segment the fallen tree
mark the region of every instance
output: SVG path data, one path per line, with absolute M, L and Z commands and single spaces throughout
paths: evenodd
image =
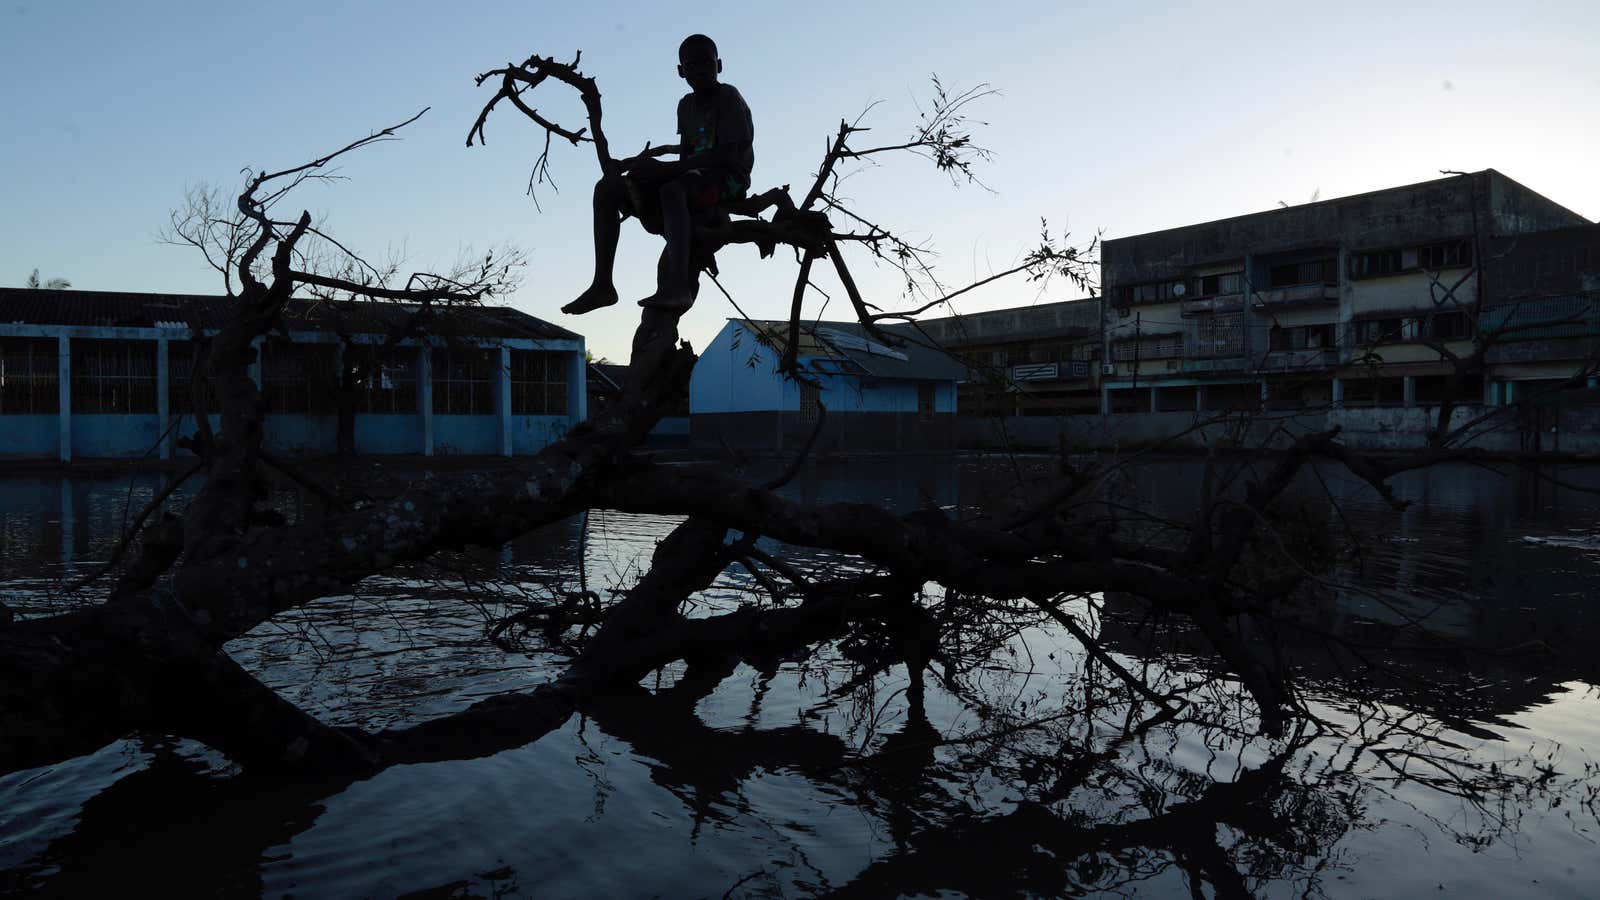
M 68 613 L 0 624 L 0 773 L 39 766 L 93 750 L 133 732 L 190 737 L 221 751 L 248 770 L 353 777 L 397 763 L 466 758 L 527 744 L 586 709 L 624 716 L 649 674 L 682 663 L 678 691 L 706 694 L 742 662 L 758 666 L 846 639 L 872 645 L 873 671 L 904 666 L 915 706 L 927 677 L 949 684 L 999 643 L 970 640 L 995 619 L 1052 620 L 1071 634 L 1108 674 L 1135 722 L 1148 710 L 1161 722 L 1191 703 L 1180 690 L 1125 668 L 1071 610 L 1072 602 L 1116 591 L 1193 623 L 1254 705 L 1254 725 L 1269 738 L 1293 733 L 1309 714 L 1262 627 L 1317 570 L 1312 554 L 1285 538 L 1297 523 L 1278 498 L 1311 460 L 1336 459 L 1398 505 L 1387 478 L 1451 456 L 1444 445 L 1415 460 L 1370 461 L 1342 447 L 1335 432 L 1304 434 L 1218 477 L 1194 521 L 1165 524 L 1158 534 L 1131 524 L 1097 499 L 1113 469 L 1068 466 L 1005 517 L 961 521 L 934 509 L 902 514 L 862 503 L 804 504 L 780 493 L 786 476 L 763 483 L 720 472 L 659 466 L 633 451 L 682 390 L 695 356 L 677 338 L 678 312 L 647 309 L 641 317 L 622 400 L 511 471 L 456 473 L 415 481 L 388 499 L 355 503 L 333 495 L 326 516 L 286 525 L 267 503 L 266 472 L 288 468 L 262 451 L 264 401 L 248 374 L 255 339 L 276 329 L 288 298 L 302 292 L 424 304 L 474 303 L 504 287 L 507 270 L 488 261 L 474 272 L 412 276 L 400 287 L 372 267 L 349 266 L 333 274 L 308 264 L 304 243 L 322 237 L 308 213 L 280 220 L 271 209 L 336 158 L 394 134 L 403 123 L 300 166 L 249 175 L 238 198 L 220 269 L 238 288 L 234 321 L 203 343 L 201 371 L 220 403 L 221 427 L 211 430 L 206 391 L 194 391 L 196 432 L 183 442 L 197 454 L 204 485 L 181 513 L 146 523 L 103 599 Z M 377 731 L 331 726 L 283 699 L 231 659 L 223 645 L 274 618 L 390 568 L 468 546 L 493 546 L 592 507 L 687 517 L 659 546 L 641 580 L 592 616 L 593 630 L 555 681 L 409 727 Z M 783 369 L 805 380 L 795 356 L 814 264 L 826 256 L 863 327 L 894 343 L 879 322 L 907 318 L 972 288 L 946 289 L 933 277 L 924 253 L 851 209 L 831 190 L 842 164 L 883 153 L 922 152 L 940 169 L 964 178 L 974 151 L 961 111 L 974 94 L 945 95 L 907 142 L 857 149 L 860 124 L 841 123 L 807 192 L 797 200 L 782 186 L 730 207 L 695 233 L 702 260 L 731 245 L 754 244 L 764 256 L 787 247 L 798 261 Z M 602 172 L 614 172 L 595 83 L 571 65 L 536 56 L 479 77 L 500 85 L 471 130 L 481 140 L 489 113 L 504 99 L 556 138 L 593 145 Z M 864 249 L 897 266 L 920 297 L 911 312 L 886 312 L 864 299 L 849 270 L 846 248 Z M 759 574 L 771 597 L 719 615 L 686 616 L 684 603 L 735 563 Z M 763 538 L 860 557 L 872 573 L 833 578 L 807 576 L 756 543 Z M 1089 251 L 1060 246 L 1047 233 L 1005 276 L 1085 279 Z M 526 92 L 549 81 L 576 88 L 588 111 L 588 126 L 574 130 L 549 121 L 527 104 Z M 1168 843 L 1131 826 L 1094 836 L 1056 834 L 1060 846 Z M 1218 822 L 1234 800 L 1205 796 L 1183 812 L 1202 822 Z M 1182 848 L 1205 857 L 1200 868 L 1221 885 L 1214 848 L 1204 843 Z M 901 875 L 889 865 L 868 871 L 862 885 Z

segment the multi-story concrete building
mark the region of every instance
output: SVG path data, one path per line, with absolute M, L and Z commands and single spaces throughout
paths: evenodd
M 968 367 L 967 379 L 958 386 L 960 410 L 964 416 L 1042 416 L 1097 412 L 1100 403 L 1098 370 L 1102 346 L 1100 301 L 1094 297 L 917 321 L 918 331 Z
M 1104 361 L 1100 368 L 1103 412 L 1160 412 L 1238 408 L 1311 408 L 1338 405 L 1422 405 L 1438 402 L 1447 391 L 1463 403 L 1504 403 L 1523 381 L 1544 381 L 1569 376 L 1600 332 L 1600 227 L 1492 169 L 1401 187 L 1107 241 L 1102 250 Z M 1463 378 L 1441 350 L 1470 355 L 1476 338 L 1494 330 L 1501 341 L 1478 374 Z
M 389 303 L 360 303 L 344 314 L 332 305 L 292 299 L 284 313 L 282 329 L 258 339 L 258 361 L 250 370 L 268 405 L 264 426 L 267 448 L 283 453 L 333 454 L 346 426 L 355 451 L 376 454 L 526 454 L 538 451 L 585 418 L 584 340 L 577 334 L 505 307 L 464 308 L 431 317 L 420 328 L 418 307 Z M 103 457 L 167 457 L 181 452 L 176 437 L 193 431 L 196 389 L 194 336 L 212 334 L 232 320 L 233 298 L 83 291 L 0 289 L 0 458 L 73 459 Z

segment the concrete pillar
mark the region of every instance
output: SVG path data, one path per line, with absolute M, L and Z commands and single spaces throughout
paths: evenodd
M 1150 412 L 1154 413 L 1160 411 L 1159 402 L 1159 389 L 1155 386 L 1149 387 L 1149 400 Z
M 1500 382 L 1486 378 L 1484 382 L 1484 394 L 1483 401 L 1484 405 L 1492 407 L 1500 405 L 1500 390 L 1501 386 Z
M 1403 387 L 1403 405 L 1408 408 L 1416 406 L 1416 376 L 1408 375 L 1402 377 Z
M 1264 380 L 1259 382 L 1259 405 L 1264 410 L 1267 406 L 1270 394 L 1269 384 Z
M 254 360 L 248 368 L 248 374 L 259 392 L 262 388 L 263 383 L 262 376 L 261 349 L 265 338 L 259 336 L 252 340 L 251 346 L 254 351 Z
M 1102 386 L 1101 391 L 1101 415 L 1108 415 L 1112 412 L 1111 399 L 1111 391 L 1109 387 Z
M 513 456 L 513 439 L 511 413 L 510 349 L 502 345 L 498 351 L 498 361 L 496 391 L 496 407 L 500 430 L 501 455 L 507 457 Z
M 1344 380 L 1339 378 L 1333 378 L 1331 385 L 1331 393 L 1332 405 L 1336 408 L 1342 408 L 1344 401 Z
M 72 419 L 70 338 L 63 334 L 58 337 L 58 402 L 59 406 L 58 421 L 59 459 L 63 462 L 70 462 L 72 458 Z
M 1503 401 L 1505 405 L 1510 405 L 1516 402 L 1516 397 L 1515 382 L 1506 380 L 1503 384 Z
M 422 444 L 421 451 L 424 456 L 432 456 L 434 447 L 433 424 L 433 382 L 431 360 L 431 348 L 424 344 L 418 348 L 418 411 L 421 418 L 422 432 Z
M 574 424 L 587 420 L 587 399 L 586 384 L 587 366 L 585 358 L 585 349 L 581 344 L 577 350 L 569 354 L 570 364 L 568 379 L 568 411 L 569 423 Z
M 172 454 L 172 436 L 166 432 L 170 424 L 169 393 L 170 378 L 168 353 L 169 343 L 168 338 L 162 337 L 157 339 L 157 399 L 158 426 L 162 435 L 159 445 L 159 458 L 163 460 L 170 459 Z
M 1206 411 L 1206 389 L 1204 385 L 1196 385 L 1196 391 L 1195 410 L 1197 413 Z

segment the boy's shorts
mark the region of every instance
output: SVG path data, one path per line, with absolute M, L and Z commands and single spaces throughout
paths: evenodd
M 709 169 L 695 169 L 678 176 L 677 180 L 685 185 L 691 215 L 698 220 L 706 212 L 712 210 L 724 199 L 736 199 L 743 196 L 737 181 L 725 173 Z M 661 234 L 663 230 L 659 192 L 665 181 L 647 181 L 624 175 L 631 213 L 638 218 L 645 229 L 652 234 Z

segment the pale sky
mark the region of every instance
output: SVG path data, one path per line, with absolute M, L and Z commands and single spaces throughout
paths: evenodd
M 680 38 L 700 30 L 719 41 L 727 80 L 743 92 L 756 119 L 756 190 L 787 183 L 802 193 L 837 122 L 880 100 L 866 122 L 885 141 L 908 134 L 931 73 L 960 88 L 987 81 L 1002 93 L 981 106 L 979 140 L 997 154 L 979 173 L 994 191 L 953 186 L 921 159 L 897 158 L 851 179 L 845 192 L 865 215 L 937 245 L 944 279 L 957 284 L 1009 264 L 1033 241 L 1041 215 L 1084 241 L 1098 230 L 1116 237 L 1437 177 L 1438 170 L 1495 168 L 1593 220 L 1600 208 L 1600 2 L 1250 3 L 869 2 L 832 8 L 778 3 L 326 2 L 0 2 L 0 285 L 21 285 L 32 268 L 85 289 L 221 293 L 221 281 L 194 251 L 158 244 L 155 236 L 190 184 L 238 185 L 240 168 L 291 166 L 431 106 L 400 142 L 371 147 L 347 159 L 344 183 L 307 190 L 300 201 L 346 243 L 379 258 L 399 246 L 418 269 L 446 265 L 469 246 L 516 242 L 533 263 L 511 305 L 584 334 L 596 354 L 623 360 L 638 311 L 630 301 L 651 291 L 659 240 L 626 225 L 616 273 L 625 303 L 579 318 L 558 313 L 590 277 L 589 188 L 598 173 L 590 148 L 557 147 L 552 160 L 561 193 L 540 192 L 541 213 L 522 190 L 543 135 L 508 107 L 490 119 L 487 147 L 464 147 L 466 131 L 493 88 L 474 88 L 472 75 L 535 52 L 568 58 L 575 49 L 605 95 L 607 133 L 619 155 L 673 139 L 675 100 L 687 89 L 673 69 Z M 750 316 L 783 317 L 796 265 L 786 253 L 762 262 L 749 247 L 722 252 L 723 282 Z M 1043 294 L 1019 281 L 964 299 L 962 312 L 1074 297 L 1064 283 Z M 709 283 L 681 330 L 702 348 L 733 310 Z M 855 268 L 869 295 L 887 309 L 900 306 L 897 282 L 858 254 Z M 540 88 L 537 107 L 581 125 L 577 98 L 552 85 Z M 826 315 L 849 317 L 841 296 Z

